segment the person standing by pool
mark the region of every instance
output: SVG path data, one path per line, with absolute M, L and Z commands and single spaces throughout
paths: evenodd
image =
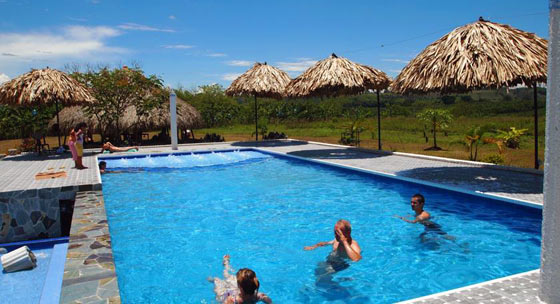
M 357 241 L 353 240 L 351 236 L 351 225 L 349 221 L 342 219 L 336 222 L 334 227 L 334 231 L 335 239 L 330 241 L 324 242 L 320 242 L 312 246 L 305 246 L 303 250 L 313 250 L 319 247 L 327 246 L 328 245 L 332 245 L 333 253 L 340 257 L 344 258 L 348 258 L 355 262 L 361 260 L 361 249 Z
M 423 223 L 429 220 L 431 216 L 428 212 L 423 209 L 424 207 L 425 199 L 423 195 L 418 193 L 418 194 L 413 195 L 411 199 L 411 207 L 415 212 L 415 216 L 414 220 L 410 220 L 402 216 L 396 216 L 399 218 L 404 221 L 411 223 L 419 223 L 417 222 Z
M 214 283 L 214 289 L 217 301 L 227 304 L 257 303 L 261 301 L 268 304 L 272 304 L 272 301 L 266 294 L 258 292 L 260 284 L 258 278 L 253 270 L 246 268 L 240 269 L 234 277 L 232 273 L 233 271 L 230 265 L 230 256 L 226 254 L 223 258 L 224 271 L 223 269 L 224 280 L 217 278 L 207 278 L 210 282 Z
M 83 165 L 82 159 L 83 161 L 83 152 L 84 134 L 84 130 L 86 130 L 87 126 L 86 122 L 81 122 L 74 128 L 76 139 L 75 143 L 74 143 L 77 156 L 76 163 L 76 168 L 79 169 L 86 169 L 88 168 Z
M 75 144 L 77 140 L 76 132 L 74 128 L 72 128 L 69 136 L 68 145 L 72 155 L 72 159 L 73 159 L 75 164 L 75 168 L 78 168 L 77 157 L 77 153 L 76 149 Z

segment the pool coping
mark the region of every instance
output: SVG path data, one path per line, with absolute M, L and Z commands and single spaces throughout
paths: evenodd
M 230 148 L 189 151 L 180 151 L 174 150 L 163 152 L 150 152 L 129 154 L 121 153 L 106 156 L 100 155 L 95 155 L 96 163 L 103 159 L 128 158 L 138 158 L 150 156 L 183 155 L 213 153 L 243 151 L 255 151 L 276 156 L 297 159 L 304 161 L 309 162 L 375 175 L 423 185 L 427 186 L 495 200 L 504 202 L 538 209 L 542 209 L 542 204 L 520 199 L 511 198 L 504 196 L 465 189 L 413 178 L 398 176 L 394 174 L 342 164 L 327 161 L 292 155 L 283 152 L 273 151 L 258 146 L 256 147 Z M 533 274 L 540 270 L 536 269 L 522 273 L 503 277 L 466 286 L 420 297 L 407 300 L 399 303 L 427 303 L 424 301 L 434 299 L 437 297 L 446 296 L 455 293 L 474 289 L 491 284 L 506 282 L 514 278 L 518 278 Z M 515 168 L 521 170 L 513 170 L 509 167 L 476 162 L 456 160 L 420 155 L 419 158 L 422 158 L 442 161 L 464 163 L 484 167 L 488 167 L 503 170 L 508 170 L 539 175 L 540 173 L 533 169 Z M 352 148 L 345 146 L 321 143 L 316 144 L 346 148 Z M 416 155 L 412 156 L 406 153 L 398 153 L 410 157 L 416 157 Z M 377 151 L 365 150 L 370 153 L 377 153 Z M 102 180 L 98 169 L 97 169 L 99 180 Z M 393 152 L 383 154 L 398 154 Z M 360 148 L 353 148 L 360 150 Z
M 65 264 L 60 297 L 60 303 L 87 303 L 92 302 L 121 303 L 111 245 L 111 241 L 102 192 L 94 191 L 77 192 L 76 197 L 68 247 Z

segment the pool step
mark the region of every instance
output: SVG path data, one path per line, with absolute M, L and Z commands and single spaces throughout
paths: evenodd
M 43 287 L 41 298 L 39 304 L 58 304 L 60 299 L 61 290 L 64 271 L 64 265 L 66 260 L 66 256 L 68 247 L 68 243 L 63 243 L 54 245 L 48 271 L 46 277 L 47 279 Z

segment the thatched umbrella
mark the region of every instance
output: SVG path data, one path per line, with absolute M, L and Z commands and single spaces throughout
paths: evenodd
M 138 118 L 139 126 L 146 129 L 157 129 L 169 127 L 171 120 L 169 106 L 169 102 L 167 101 L 160 106 L 149 111 L 148 115 Z M 177 126 L 182 129 L 191 129 L 200 127 L 203 125 L 202 121 L 202 117 L 199 111 L 187 102 L 178 98 L 177 99 Z
M 485 20 L 481 17 L 479 21 L 457 28 L 428 46 L 404 68 L 392 84 L 392 91 L 405 94 L 412 93 L 418 93 L 423 94 L 433 92 L 442 93 L 459 92 L 467 92 L 474 89 L 508 87 L 522 84 L 534 88 L 535 136 L 535 168 L 539 168 L 538 159 L 538 138 L 537 83 L 546 82 L 547 72 L 547 41 L 532 33 L 525 32 L 506 25 L 496 23 Z
M 69 106 L 61 110 L 58 114 L 59 117 L 53 117 L 49 122 L 48 127 L 49 129 L 53 128 L 57 123 L 60 130 L 65 134 L 69 134 L 72 128 L 74 128 L 78 123 L 83 122 L 87 123 L 88 127 L 98 128 L 98 120 L 93 116 L 88 116 L 82 106 Z
M 284 89 L 290 81 L 289 75 L 283 71 L 269 65 L 265 62 L 262 64 L 257 62 L 254 66 L 236 79 L 232 83 L 225 93 L 230 96 L 238 96 L 245 95 L 254 96 L 255 106 L 255 113 L 256 139 L 258 142 L 258 124 L 257 101 L 257 97 L 264 97 L 280 99 L 284 96 Z
M 333 53 L 330 57 L 320 61 L 308 69 L 302 74 L 290 82 L 286 88 L 286 95 L 290 97 L 329 96 L 354 95 L 366 92 L 368 90 L 376 90 L 377 94 L 378 110 L 378 147 L 381 151 L 380 114 L 380 102 L 379 91 L 387 88 L 391 82 L 390 78 L 383 72 L 377 69 L 368 66 L 355 63 L 345 58 L 339 57 Z
M 0 86 L 0 103 L 4 104 L 21 106 L 37 104 L 37 103 L 50 104 L 55 103 L 58 118 L 58 109 L 59 103 L 65 105 L 76 105 L 94 101 L 94 98 L 88 89 L 83 86 L 77 81 L 61 71 L 48 68 L 45 69 L 33 70 L 9 81 Z M 60 146 L 60 129 L 58 132 L 58 141 Z

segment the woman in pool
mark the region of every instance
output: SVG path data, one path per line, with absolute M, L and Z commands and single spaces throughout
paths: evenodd
M 137 146 L 123 147 L 117 147 L 112 144 L 113 143 L 107 142 L 102 146 L 101 154 L 102 153 L 105 151 L 108 151 L 112 153 L 115 152 L 137 152 L 139 149 L 139 147 Z M 130 151 L 134 149 L 137 151 Z
M 256 276 L 255 272 L 247 268 L 240 269 L 234 277 L 229 261 L 230 259 L 229 255 L 225 255 L 223 258 L 224 272 L 223 270 L 224 279 L 214 278 L 209 278 L 209 281 L 214 283 L 214 290 L 216 294 L 216 300 L 221 303 L 230 304 L 242 304 L 257 303 L 261 301 L 270 304 L 273 302 L 266 294 L 258 292 L 260 284 Z

